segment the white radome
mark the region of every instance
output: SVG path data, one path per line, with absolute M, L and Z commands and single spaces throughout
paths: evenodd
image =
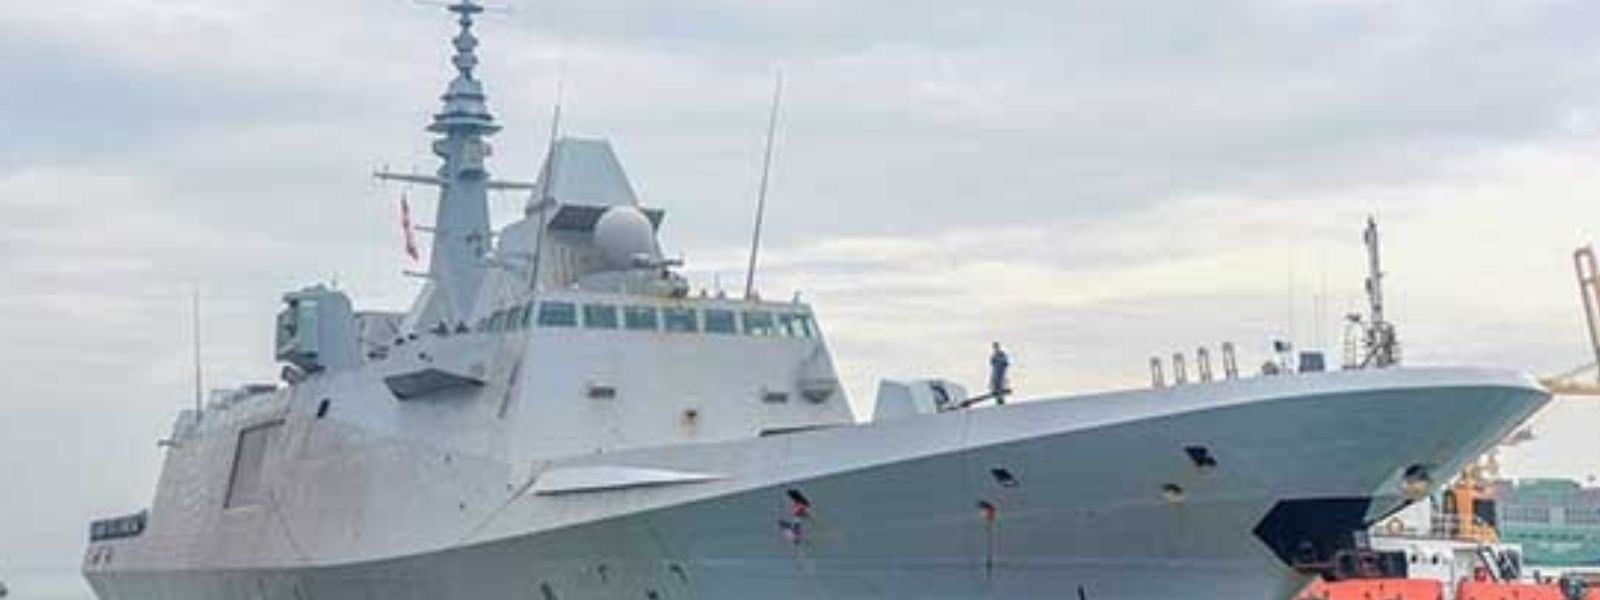
M 654 229 L 648 217 L 638 208 L 630 206 L 614 206 L 605 211 L 595 224 L 594 239 L 608 264 L 614 268 L 623 269 L 634 267 L 637 258 L 653 256 L 656 245 Z

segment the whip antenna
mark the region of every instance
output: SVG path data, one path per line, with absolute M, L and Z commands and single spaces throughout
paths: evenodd
M 198 419 L 202 409 L 203 399 L 203 367 L 201 349 L 201 307 L 198 286 L 191 290 L 192 345 L 193 371 L 193 395 L 194 409 Z
M 552 189 L 556 167 L 555 161 L 558 144 L 561 134 L 562 111 L 564 101 L 565 79 L 565 67 L 564 62 L 558 68 L 554 103 L 547 149 L 545 172 L 541 174 L 545 180 L 540 190 L 541 194 L 540 201 L 549 201 L 553 199 Z
M 546 211 L 555 201 L 553 193 L 557 171 L 557 155 L 559 144 L 565 84 L 565 68 L 564 63 L 558 69 L 556 87 L 556 96 L 553 108 L 546 158 L 537 192 L 538 196 L 533 199 L 537 207 L 537 236 L 534 247 L 530 275 L 529 289 L 535 292 L 539 291 L 540 283 L 542 257 L 547 231 L 547 222 Z
M 769 185 L 771 165 L 773 157 L 776 131 L 778 121 L 784 81 L 781 69 L 776 76 L 774 90 L 769 117 L 762 171 L 758 194 L 758 202 L 754 225 L 745 285 L 744 296 L 746 300 L 752 299 L 754 294 L 754 280 L 763 225 L 765 208 Z

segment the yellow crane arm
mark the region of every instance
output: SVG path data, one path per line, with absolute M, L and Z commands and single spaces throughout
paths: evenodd
M 1585 381 L 1574 381 L 1570 379 L 1561 379 L 1551 378 L 1549 379 L 1541 379 L 1539 383 L 1547 390 L 1557 396 L 1572 396 L 1595 397 L 1600 396 L 1600 383 Z

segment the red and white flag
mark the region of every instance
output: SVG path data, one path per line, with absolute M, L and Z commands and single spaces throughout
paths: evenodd
M 416 243 L 409 204 L 407 196 L 403 192 L 401 200 L 401 208 L 402 224 L 404 235 L 405 250 L 408 256 L 414 261 L 420 260 L 420 253 Z

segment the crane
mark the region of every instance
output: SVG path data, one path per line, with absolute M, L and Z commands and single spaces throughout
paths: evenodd
M 1553 394 L 1560 396 L 1600 396 L 1600 343 L 1600 271 L 1597 267 L 1595 252 L 1592 245 L 1586 245 L 1574 251 L 1573 262 L 1581 300 L 1584 311 L 1593 360 L 1583 365 L 1556 375 L 1540 379 L 1540 384 Z
M 1492 543 L 1499 538 L 1494 526 L 1478 519 L 1480 502 L 1494 502 L 1494 482 L 1499 479 L 1498 453 L 1502 447 L 1513 446 L 1533 438 L 1535 433 L 1529 428 L 1523 427 L 1515 430 L 1495 447 L 1465 467 L 1460 475 L 1446 490 L 1443 510 L 1451 535 L 1484 543 Z M 1583 246 L 1573 252 L 1573 262 L 1594 360 L 1574 369 L 1540 379 L 1539 383 L 1554 395 L 1565 396 L 1600 397 L 1600 324 L 1600 271 L 1593 246 Z

